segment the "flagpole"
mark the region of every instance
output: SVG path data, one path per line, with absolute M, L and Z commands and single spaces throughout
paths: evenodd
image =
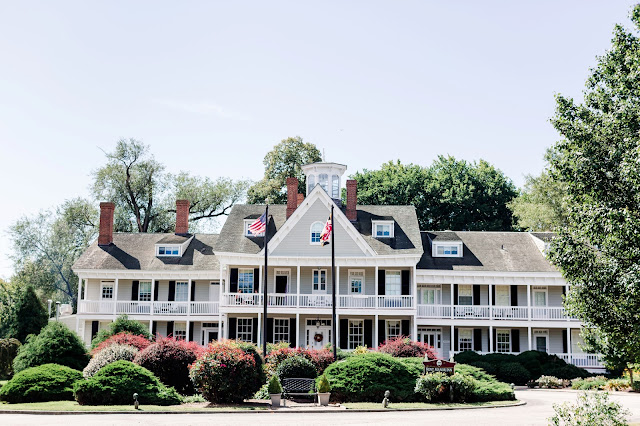
M 331 209 L 331 265 L 332 287 L 332 332 L 333 348 L 334 360 L 337 360 L 337 348 L 336 341 L 337 343 L 336 328 L 337 330 L 336 321 L 336 288 L 335 265 L 335 258 L 334 227 L 333 220 L 334 209 L 334 205 L 332 202 Z
M 263 285 L 263 319 L 262 323 L 263 355 L 266 360 L 267 354 L 267 316 L 268 294 L 267 290 L 268 284 L 268 240 L 267 238 L 269 217 L 268 212 L 268 201 L 266 205 L 265 216 L 264 248 L 264 277 L 262 285 Z

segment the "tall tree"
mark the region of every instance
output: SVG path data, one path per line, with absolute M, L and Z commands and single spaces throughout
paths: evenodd
M 263 162 L 265 169 L 264 177 L 249 188 L 247 196 L 249 203 L 254 204 L 264 203 L 267 197 L 272 204 L 286 204 L 286 177 L 296 177 L 299 181 L 299 192 L 306 193 L 306 178 L 300 166 L 322 160 L 321 153 L 315 145 L 304 141 L 300 136 L 285 138 L 265 155 Z
M 9 331 L 12 320 L 13 311 L 15 307 L 19 294 L 18 288 L 12 283 L 0 279 L 0 338 L 5 338 L 9 337 Z
M 636 28 L 630 32 L 618 24 L 615 28 L 611 49 L 598 59 L 587 80 L 583 104 L 561 95 L 556 96 L 556 112 L 551 123 L 564 138 L 555 145 L 551 158 L 551 176 L 565 185 L 569 212 L 566 226 L 561 228 L 552 248 L 551 257 L 571 287 L 565 302 L 568 311 L 583 321 L 587 328 L 594 328 L 609 348 L 616 348 L 616 357 L 626 360 L 627 364 L 640 363 L 640 166 L 640 42 L 640 5 L 633 9 L 631 18 Z
M 41 329 L 47 325 L 48 319 L 47 312 L 38 298 L 32 286 L 27 286 L 19 295 L 16 301 L 16 305 L 11 316 L 9 330 L 9 336 L 17 339 L 22 343 L 26 342 L 26 337 L 31 334 L 39 334 Z

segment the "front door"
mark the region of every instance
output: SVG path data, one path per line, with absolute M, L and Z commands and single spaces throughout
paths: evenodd
M 321 349 L 329 343 L 330 343 L 331 330 L 331 326 L 324 326 L 318 327 L 314 325 L 312 326 L 307 326 L 306 332 L 307 338 L 307 348 L 314 349 Z
M 421 342 L 425 343 L 434 348 L 436 354 L 440 359 L 442 356 L 442 332 L 439 330 L 429 330 L 427 331 L 420 331 L 419 333 Z
M 213 327 L 211 328 L 203 328 L 202 333 L 203 339 L 203 343 L 205 346 L 214 341 L 217 341 L 219 336 L 219 331 L 217 327 Z
M 276 278 L 276 293 L 286 293 L 287 291 L 288 277 L 285 275 L 277 275 Z
M 546 336 L 536 336 L 535 339 L 535 346 L 537 351 L 543 352 L 547 352 L 548 344 L 548 337 Z
M 207 343 L 210 343 L 214 341 L 218 340 L 218 331 L 208 331 L 207 334 Z

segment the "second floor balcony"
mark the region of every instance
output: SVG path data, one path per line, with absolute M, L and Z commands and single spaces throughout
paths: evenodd
M 360 295 L 356 296 L 336 295 L 337 307 L 341 309 L 414 309 L 414 297 L 410 295 L 383 296 L 377 295 Z M 331 308 L 333 304 L 332 294 L 300 294 L 272 293 L 267 295 L 269 307 L 321 308 Z M 257 293 L 226 293 L 223 297 L 223 306 L 231 307 L 238 306 L 250 307 L 251 306 L 263 306 L 264 295 Z
M 78 303 L 78 313 L 83 314 L 151 315 L 219 315 L 219 302 L 187 302 L 165 301 L 104 301 L 80 300 Z
M 558 320 L 571 321 L 576 319 L 569 317 L 563 307 L 515 306 L 498 306 L 476 305 L 439 305 L 419 304 L 417 307 L 417 318 L 439 318 L 462 319 L 503 320 Z

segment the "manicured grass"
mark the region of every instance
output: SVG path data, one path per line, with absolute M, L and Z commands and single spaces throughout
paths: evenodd
M 387 409 L 391 410 L 398 409 L 431 409 L 454 408 L 462 408 L 471 406 L 478 407 L 505 406 L 518 404 L 520 401 L 498 401 L 484 402 L 462 403 L 434 403 L 418 402 L 396 403 L 390 403 Z M 364 402 L 353 402 L 341 404 L 348 409 L 382 409 L 382 403 Z
M 13 410 L 61 411 L 96 411 L 107 412 L 111 411 L 144 412 L 187 412 L 200 411 L 205 412 L 216 411 L 239 410 L 246 410 L 250 411 L 259 410 L 267 410 L 270 406 L 267 404 L 260 405 L 256 404 L 234 405 L 219 405 L 211 406 L 207 403 L 195 403 L 172 406 L 141 405 L 139 410 L 135 410 L 133 405 L 93 406 L 82 406 L 74 401 L 52 401 L 50 402 L 26 403 L 10 404 L 0 402 L 0 411 Z

